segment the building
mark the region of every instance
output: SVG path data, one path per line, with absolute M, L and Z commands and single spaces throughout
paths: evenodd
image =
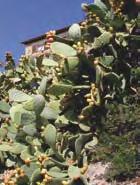
M 33 55 L 41 51 L 43 51 L 41 52 L 45 51 L 46 35 L 47 34 L 42 34 L 44 35 L 41 35 L 37 37 L 29 39 L 21 43 L 25 45 L 25 55 Z M 56 30 L 56 35 L 62 37 L 62 38 L 66 38 L 68 34 L 68 31 L 69 27 L 69 26 L 62 29 Z

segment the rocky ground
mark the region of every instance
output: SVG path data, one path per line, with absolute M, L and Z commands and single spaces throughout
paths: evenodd
M 92 164 L 90 165 L 86 175 L 89 180 L 89 185 L 140 185 L 140 178 L 136 178 L 130 181 L 120 182 L 115 182 L 117 181 L 111 182 L 107 182 L 104 176 L 105 176 L 106 171 L 108 168 L 110 164 L 109 163 L 105 164 L 100 163 L 102 162 L 98 162 L 94 164 Z

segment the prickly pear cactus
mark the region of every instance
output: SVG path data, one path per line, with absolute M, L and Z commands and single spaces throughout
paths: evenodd
M 111 168 L 108 172 L 108 179 L 112 180 L 121 176 L 135 175 L 138 170 L 138 136 L 140 132 L 138 129 L 140 110 L 140 89 L 139 78 L 140 74 L 139 57 L 139 25 L 138 8 L 133 0 L 130 7 L 128 0 L 96 0 L 94 4 L 82 4 L 82 8 L 86 13 L 85 21 L 71 26 L 68 32 L 68 39 L 60 38 L 55 35 L 55 31 L 51 31 L 46 34 L 47 43 L 45 46 L 46 49 L 44 53 L 40 53 L 36 56 L 22 56 L 16 68 L 11 52 L 6 54 L 6 59 L 5 72 L 0 73 L 0 167 L 1 174 L 6 170 L 10 171 L 8 176 L 1 178 L 1 184 L 6 185 L 16 184 L 17 185 L 77 185 L 79 184 L 88 185 L 89 181 L 85 178 L 89 163 L 97 161 L 111 161 Z M 132 7 L 133 11 L 129 11 Z

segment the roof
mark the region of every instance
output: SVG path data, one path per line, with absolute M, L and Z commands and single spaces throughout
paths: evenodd
M 32 44 L 30 43 L 36 42 L 40 40 L 42 40 L 46 38 L 46 34 L 42 34 L 44 35 L 41 35 L 37 37 L 32 38 L 22 42 L 22 44 L 27 45 L 28 44 Z M 64 32 L 68 31 L 68 30 L 70 26 L 67 26 L 67 27 L 60 29 L 56 30 L 56 34 L 60 34 Z

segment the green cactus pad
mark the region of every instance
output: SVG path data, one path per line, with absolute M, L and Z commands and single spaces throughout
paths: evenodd
M 75 51 L 73 48 L 66 44 L 59 42 L 55 42 L 51 44 L 51 48 L 52 52 L 58 55 L 66 57 L 72 57 L 77 55 L 76 49 Z

